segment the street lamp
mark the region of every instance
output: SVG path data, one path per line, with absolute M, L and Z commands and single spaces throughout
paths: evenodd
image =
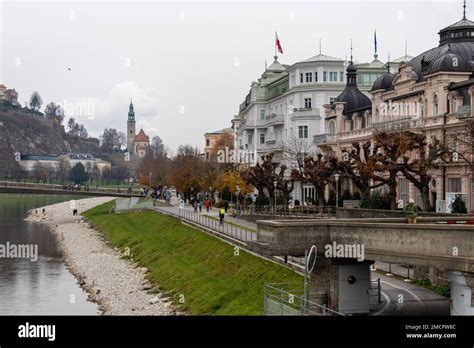
M 236 189 L 237 204 L 237 208 L 239 205 L 239 200 L 240 188 L 237 184 Z
M 338 184 L 340 176 L 340 174 L 335 174 L 334 177 L 335 177 L 336 187 L 336 209 L 338 206 L 338 196 L 339 192 L 338 188 Z
M 275 213 L 276 211 L 277 195 L 277 182 L 276 180 L 273 182 L 274 186 L 274 201 Z

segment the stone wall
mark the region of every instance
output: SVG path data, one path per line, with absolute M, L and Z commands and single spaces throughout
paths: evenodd
M 336 208 L 336 218 L 345 219 L 368 218 L 402 218 L 406 215 L 400 210 L 383 210 L 373 209 L 351 208 Z M 424 217 L 429 217 L 452 216 L 450 217 L 459 216 L 466 216 L 466 214 L 434 213 L 436 212 L 419 212 L 417 216 Z

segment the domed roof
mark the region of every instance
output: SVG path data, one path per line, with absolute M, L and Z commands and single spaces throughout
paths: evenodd
M 358 89 L 356 80 L 357 74 L 357 67 L 353 62 L 351 55 L 351 60 L 346 70 L 347 74 L 346 75 L 347 79 L 346 86 L 342 93 L 337 97 L 335 98 L 334 102 L 345 102 L 343 114 L 350 114 L 356 111 L 366 109 L 371 107 L 371 102 L 369 98 L 363 93 Z
M 395 76 L 395 74 L 388 72 L 387 72 L 377 78 L 372 87 L 372 91 L 378 90 L 381 89 L 386 90 L 391 89 L 393 80 Z
M 448 52 L 440 56 L 433 61 L 433 63 L 429 65 L 428 69 L 428 73 L 432 73 L 440 71 L 471 71 L 471 67 L 466 59 L 458 55 L 453 53 L 448 49 Z

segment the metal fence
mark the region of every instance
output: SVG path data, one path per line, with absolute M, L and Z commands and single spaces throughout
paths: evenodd
M 257 236 L 256 231 L 234 224 L 226 222 L 220 223 L 219 219 L 210 217 L 200 213 L 177 207 L 167 207 L 155 206 L 153 209 L 176 217 L 183 221 L 187 221 L 223 234 L 240 241 L 248 242 L 257 240 Z
M 80 192 L 101 193 L 117 194 L 121 194 L 125 196 L 130 195 L 141 196 L 145 196 L 142 190 L 132 189 L 131 190 L 127 187 L 120 188 L 120 187 L 113 188 L 109 187 L 100 187 L 85 185 L 80 186 L 70 185 L 47 184 L 35 183 L 16 182 L 6 181 L 0 181 L 0 187 L 22 188 L 26 189 L 39 190 L 64 191 Z
M 339 315 L 343 316 L 344 314 L 338 312 L 330 309 L 325 306 L 308 300 L 304 294 L 301 294 L 302 291 L 298 284 L 265 284 L 264 293 L 264 315 L 271 316 L 287 315 L 290 316 L 305 316 L 314 315 L 318 316 L 335 315 Z
M 312 205 L 306 206 L 297 206 L 290 208 L 287 206 L 278 205 L 276 206 L 255 206 L 238 206 L 234 208 L 235 213 L 237 216 L 242 215 L 268 216 L 289 217 L 326 217 L 331 215 L 335 215 L 336 211 L 335 206 L 316 206 Z
M 378 279 L 371 279 L 370 283 L 369 294 L 369 307 L 372 309 L 376 308 L 381 302 L 381 287 L 380 278 L 376 278 Z

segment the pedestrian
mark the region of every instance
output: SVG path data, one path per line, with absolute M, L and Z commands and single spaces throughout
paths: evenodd
M 415 203 L 413 199 L 410 199 L 408 204 L 405 206 L 404 210 L 403 210 L 407 218 L 407 222 L 410 224 L 416 224 L 417 210 L 417 208 L 414 203 Z
M 198 200 L 194 201 L 193 205 L 194 209 L 194 212 L 197 213 L 198 205 L 197 201 Z
M 206 208 L 206 211 L 209 212 L 210 204 L 209 198 L 208 200 L 207 198 L 204 204 Z
M 42 211 L 43 215 L 45 215 L 45 208 L 43 208 Z
M 226 214 L 229 206 L 229 204 L 227 200 L 226 199 L 224 202 L 224 207 Z
M 222 226 L 224 219 L 225 213 L 225 209 L 223 208 L 221 208 L 219 213 L 220 223 Z
M 200 214 L 202 212 L 202 208 L 203 204 L 200 200 L 198 204 L 199 210 Z

